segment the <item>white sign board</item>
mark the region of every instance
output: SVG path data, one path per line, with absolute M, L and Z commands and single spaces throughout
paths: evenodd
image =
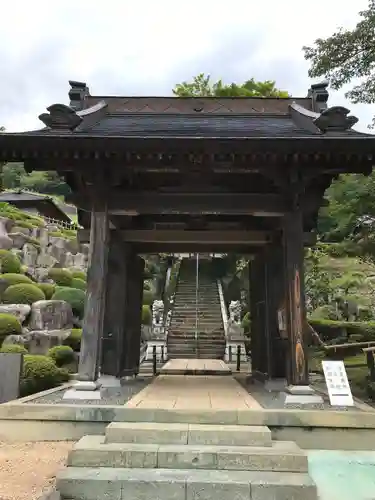
M 346 371 L 345 366 L 343 361 L 336 361 L 326 360 L 322 361 L 322 365 L 329 396 L 331 406 L 354 406 L 353 398 Z

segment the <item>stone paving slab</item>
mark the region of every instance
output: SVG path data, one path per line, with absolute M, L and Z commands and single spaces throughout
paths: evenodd
M 159 374 L 168 375 L 231 375 L 231 369 L 224 361 L 217 359 L 184 359 L 170 359 L 161 369 Z
M 261 409 L 260 404 L 231 376 L 202 376 L 196 375 L 192 376 L 186 375 L 160 375 L 149 385 L 132 398 L 125 406 L 129 408 L 171 409 L 184 410 L 228 410 L 232 411 L 241 410 L 257 410 Z

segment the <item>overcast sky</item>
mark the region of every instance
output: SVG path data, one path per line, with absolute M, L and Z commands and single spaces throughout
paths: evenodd
M 86 81 L 93 95 L 170 95 L 173 84 L 189 79 L 200 72 L 210 73 L 214 79 L 221 78 L 227 82 L 241 82 L 252 77 L 259 80 L 275 79 L 278 86 L 296 96 L 304 96 L 311 83 L 307 75 L 308 66 L 303 57 L 302 46 L 311 44 L 316 38 L 329 36 L 339 26 L 350 27 L 356 25 L 358 11 L 367 8 L 368 0 L 331 0 L 316 2 L 305 0 L 266 0 L 261 1 L 241 0 L 190 0 L 186 2 L 175 0 L 31 0 L 1 0 L 1 27 L 0 66 L 1 70 L 0 123 L 9 131 L 15 131 L 39 128 L 41 124 L 37 117 L 51 104 L 57 102 L 68 103 L 69 79 Z M 355 106 L 347 102 L 343 92 L 331 93 L 330 105 L 346 105 L 360 120 L 358 129 L 366 131 L 375 111 L 375 106 L 361 105 Z

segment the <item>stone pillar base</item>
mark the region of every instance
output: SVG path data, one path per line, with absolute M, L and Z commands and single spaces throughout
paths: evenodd
M 280 393 L 280 399 L 284 402 L 284 407 L 289 408 L 324 408 L 324 402 L 323 397 L 316 393 L 312 387 L 308 385 L 297 385 L 293 386 L 288 386 L 285 391 Z
M 268 392 L 281 392 L 285 391 L 287 387 L 287 383 L 286 379 L 282 378 L 272 378 L 274 379 L 269 379 L 264 382 L 264 389 Z
M 100 400 L 101 398 L 100 383 L 97 381 L 76 381 L 74 385 L 64 393 L 63 398 L 65 400 Z

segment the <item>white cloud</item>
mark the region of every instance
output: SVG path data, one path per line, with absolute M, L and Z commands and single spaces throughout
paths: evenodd
M 302 46 L 311 43 L 318 37 L 328 36 L 339 26 L 352 26 L 358 18 L 356 13 L 367 6 L 367 0 L 352 2 L 333 0 L 324 3 L 323 9 L 307 0 L 254 2 L 243 0 L 231 3 L 221 0 L 191 0 L 186 4 L 170 0 L 138 0 L 134 3 L 127 0 L 56 1 L 38 0 L 31 2 L 2 0 L 2 20 L 0 56 L 1 79 L 0 98 L 0 124 L 4 124 L 8 130 L 25 130 L 39 127 L 38 115 L 52 102 L 67 102 L 68 79 L 85 80 L 94 94 L 162 95 L 170 93 L 174 84 L 201 72 L 210 73 L 227 81 L 241 81 L 253 77 L 257 79 L 275 79 L 278 86 L 296 95 L 305 95 L 310 84 L 307 74 L 308 65 L 303 57 Z M 360 129 L 365 130 L 375 111 L 373 106 L 354 106 L 346 102 L 341 91 L 332 95 L 331 104 L 346 104 L 360 119 Z

